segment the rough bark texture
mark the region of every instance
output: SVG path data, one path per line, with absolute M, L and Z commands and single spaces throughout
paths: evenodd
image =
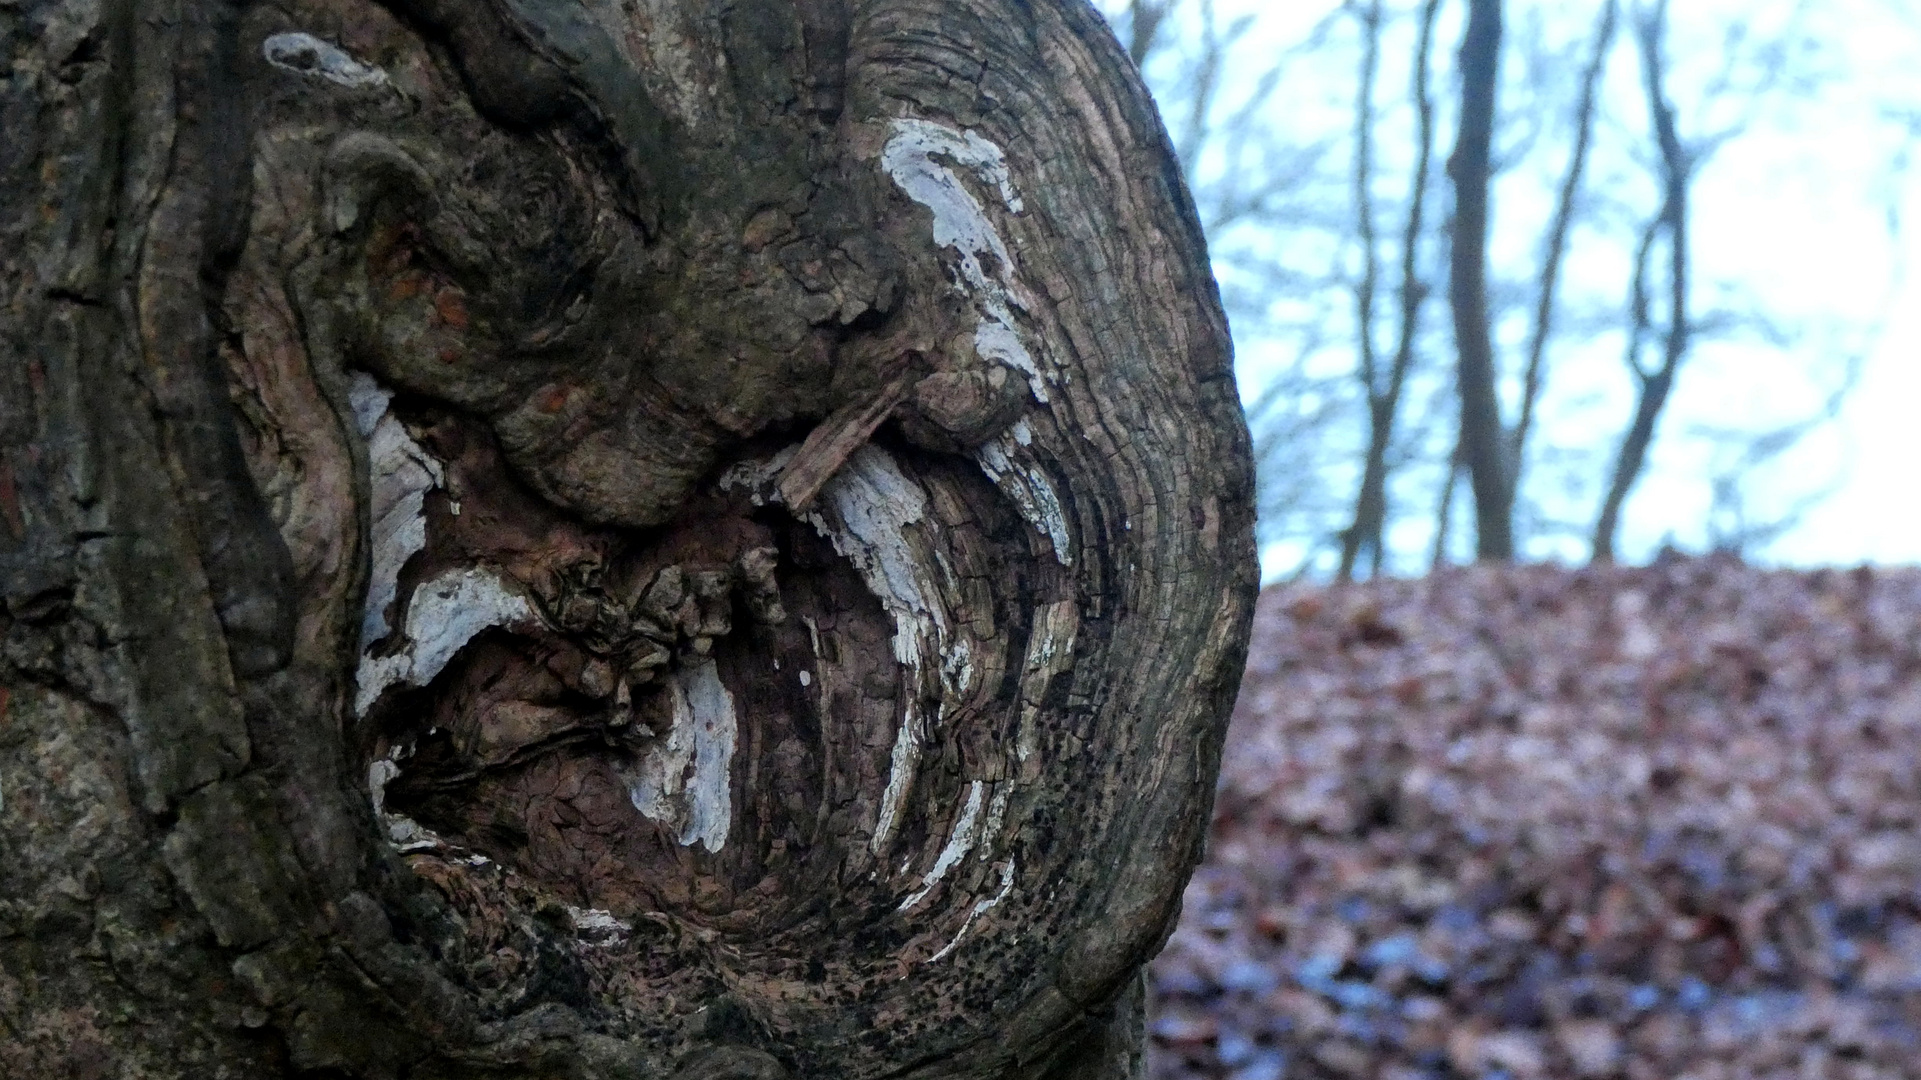
M 1139 1071 L 1140 965 L 1164 940 L 1201 839 L 1254 595 L 1248 450 L 1199 229 L 1147 96 L 1098 16 L 1077 0 L 397 1 L 30 0 L 0 8 L 7 67 L 0 105 L 0 659 L 0 1075 L 101 1077 L 1119 1077 Z

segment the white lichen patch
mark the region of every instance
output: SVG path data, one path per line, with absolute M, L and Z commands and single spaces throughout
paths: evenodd
M 1013 502 L 1024 520 L 1037 531 L 1049 538 L 1056 559 L 1064 566 L 1072 566 L 1073 554 L 1066 517 L 1058 494 L 1031 450 L 1032 433 L 1023 419 L 1017 422 L 1008 432 L 978 448 L 975 456 L 985 473 L 1001 492 Z
M 724 491 L 740 488 L 746 491 L 755 506 L 764 506 L 781 501 L 778 492 L 778 480 L 801 447 L 797 443 L 781 450 L 770 458 L 737 462 L 724 471 L 718 482 L 719 488 Z
M 387 757 L 369 764 L 367 776 L 370 797 L 376 818 L 386 831 L 388 840 L 396 850 L 403 854 L 440 847 L 443 842 L 439 836 L 406 816 L 388 813 L 385 804 L 385 789 L 401 772 L 399 760 L 406 755 L 401 748 L 394 748 Z
M 398 764 L 396 751 L 395 755 L 375 761 L 368 766 L 368 784 L 372 806 L 376 815 L 385 816 L 385 788 L 394 779 L 400 775 L 401 770 Z
M 423 686 L 436 677 L 467 642 L 491 627 L 529 623 L 538 619 L 533 605 L 488 568 L 475 567 L 443 572 L 417 588 L 408 603 L 401 650 L 388 656 L 363 655 L 357 673 L 356 711 L 362 714 L 392 685 Z
M 262 57 L 274 67 L 307 77 L 318 77 L 345 87 L 358 88 L 387 85 L 388 74 L 379 67 L 363 63 L 337 46 L 306 32 L 284 32 L 271 35 L 262 42 Z
M 437 848 L 444 842 L 436 834 L 403 815 L 387 815 L 385 821 L 390 841 L 398 852 L 402 854 Z
M 609 912 L 598 909 L 583 909 L 567 904 L 566 909 L 575 931 L 590 947 L 607 948 L 624 943 L 633 928 L 631 923 L 617 918 Z
M 731 768 L 738 728 L 734 699 L 720 679 L 716 665 L 709 660 L 678 670 L 670 685 L 672 716 L 670 729 L 627 778 L 631 802 L 643 815 L 675 830 L 677 841 L 684 846 L 700 845 L 712 854 L 723 849 L 731 824 Z
M 931 737 L 926 700 L 959 701 L 970 692 L 978 676 L 971 642 L 953 628 L 941 597 L 959 587 L 930 539 L 929 496 L 884 449 L 869 443 L 858 448 L 823 487 L 813 509 L 801 516 L 852 565 L 895 624 L 892 645 L 895 659 L 906 671 L 909 688 L 889 757 L 888 776 L 879 801 L 869 850 L 881 856 L 900 828 L 924 750 Z M 776 481 L 791 449 L 769 460 L 736 464 L 721 477 L 722 488 L 746 488 L 759 506 L 779 501 Z M 967 824 L 947 863 L 929 871 L 934 882 L 967 853 L 981 808 L 976 806 L 962 814 Z M 817 626 L 804 617 L 817 658 L 822 654 Z M 824 668 L 819 675 L 800 672 L 802 686 L 828 678 Z
M 916 482 L 906 476 L 888 453 L 871 444 L 860 447 L 822 490 L 821 502 L 831 509 L 831 518 L 817 511 L 805 517 L 839 554 L 851 561 L 897 624 L 892 643 L 897 661 L 908 667 L 918 666 L 926 655 L 925 644 L 947 632 L 945 614 L 936 599 L 937 591 L 907 535 L 907 528 L 924 519 L 928 497 Z
M 927 513 L 927 495 L 884 450 L 870 444 L 857 449 L 822 490 L 817 509 L 804 516 L 841 556 L 849 560 L 895 623 L 894 656 L 917 684 L 924 674 L 940 672 L 952 635 L 928 562 L 910 538 L 910 531 Z M 927 721 L 918 692 L 910 692 L 890 756 L 889 777 L 881 798 L 870 849 L 877 854 L 884 850 L 899 824 L 927 736 Z M 948 685 L 949 694 L 963 692 L 965 687 Z
M 366 440 L 370 472 L 371 510 L 371 570 L 360 638 L 362 653 L 390 633 L 388 613 L 395 598 L 400 570 L 426 543 L 424 504 L 427 494 L 445 483 L 443 466 L 420 446 L 390 409 L 391 395 L 370 374 L 354 371 L 349 386 L 349 401 L 359 433 Z
M 899 823 L 911 783 L 918 768 L 923 738 L 920 730 L 923 724 L 922 714 L 918 706 L 910 703 L 907 707 L 890 754 L 889 777 L 882 794 L 874 831 L 870 841 L 870 848 L 877 856 L 885 849 Z
M 444 468 L 409 433 L 390 407 L 392 395 L 366 372 L 353 372 L 349 386 L 349 401 L 359 433 L 366 439 L 370 473 L 371 558 L 368 591 L 362 620 L 355 709 L 363 715 L 386 690 L 397 685 L 424 686 L 440 673 L 459 650 L 485 629 L 536 620 L 535 607 L 489 568 L 476 567 L 444 572 L 417 588 L 410 598 L 398 648 L 382 648 L 394 630 L 388 615 L 398 593 L 398 580 L 406 563 L 426 546 L 426 495 L 445 484 Z
M 587 948 L 602 949 L 624 945 L 632 931 L 632 924 L 616 917 L 609 912 L 598 909 L 583 909 L 567 904 L 566 909 L 580 945 Z
M 1018 214 L 1024 210 L 1001 148 L 978 134 L 921 119 L 899 118 L 891 122 L 891 134 L 881 153 L 881 167 L 905 195 L 931 212 L 936 246 L 953 249 L 958 255 L 958 284 L 973 300 L 980 316 L 973 339 L 978 356 L 1024 373 L 1036 402 L 1049 401 L 1043 372 L 1017 327 L 1014 310 L 1029 307 L 1018 283 L 1015 260 L 985 208 L 954 169 L 955 165 L 996 189 L 1007 212 Z
M 978 918 L 1002 903 L 1011 892 L 1016 876 L 1015 861 L 1010 857 L 1002 869 L 1000 890 L 993 896 L 977 902 L 951 941 L 928 959 L 928 963 L 938 962 L 956 949 L 967 932 Z
M 881 153 L 881 166 L 906 195 L 932 212 L 934 243 L 958 253 L 957 284 L 972 298 L 980 317 L 974 336 L 975 352 L 982 358 L 1025 373 L 1035 400 L 1046 405 L 1048 378 L 1018 327 L 1014 311 L 1031 307 L 1018 281 L 1016 261 L 984 206 L 963 181 L 957 167 L 997 190 L 1007 211 L 1018 215 L 1023 209 L 1002 149 L 978 134 L 915 118 L 898 118 L 891 122 L 891 134 Z M 1057 492 L 1030 450 L 1033 435 L 1022 420 L 1008 434 L 980 448 L 976 456 L 984 471 L 1013 502 L 1030 525 L 1048 537 L 1062 566 L 1073 564 L 1067 524 Z
M 986 822 L 980 833 L 983 841 L 982 858 L 987 858 L 1000 833 L 1012 788 L 1012 784 L 1002 783 L 994 786 L 995 790 L 990 802 Z
M 626 931 L 632 929 L 632 924 L 614 917 L 611 913 L 597 909 L 582 909 L 568 905 L 567 910 L 571 920 L 577 930 L 596 931 Z
M 972 781 L 968 798 L 946 844 L 938 855 L 933 865 L 923 877 L 920 887 L 901 902 L 897 910 L 903 913 L 915 906 L 957 865 L 965 858 L 974 845 L 978 819 L 983 805 L 985 784 L 981 781 Z

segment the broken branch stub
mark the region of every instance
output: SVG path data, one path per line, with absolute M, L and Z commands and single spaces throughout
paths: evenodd
M 247 734 L 206 750 L 151 804 L 221 790 L 146 827 L 211 937 L 201 943 L 243 1030 L 273 1029 L 282 1067 L 367 1076 L 501 1069 L 512 1075 L 1087 1077 L 1124 1073 L 1140 1032 L 1135 974 L 1164 938 L 1200 844 L 1254 596 L 1249 454 L 1200 233 L 1145 92 L 1098 17 L 1075 0 L 755 4 L 299 0 L 193 24 L 226 42 L 251 180 L 188 193 L 246 221 L 215 273 L 227 413 L 249 474 L 214 479 L 263 494 L 298 624 L 281 667 L 185 676 Z M 207 822 L 235 821 L 271 859 L 221 850 Z M 258 1065 L 260 1039 L 238 1035 L 206 1052 Z M 180 631 L 236 652 L 212 615 Z

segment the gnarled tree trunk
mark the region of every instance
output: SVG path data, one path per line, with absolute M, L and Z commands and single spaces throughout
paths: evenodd
M 0 9 L 9 75 L 0 96 L 0 634 L 0 1075 L 99 1077 L 1113 1077 L 1129 1075 L 1139 1042 L 1138 967 L 1162 942 L 1201 840 L 1254 593 L 1248 452 L 1200 234 L 1149 101 L 1102 22 L 1079 0 L 292 0 L 23 0 Z

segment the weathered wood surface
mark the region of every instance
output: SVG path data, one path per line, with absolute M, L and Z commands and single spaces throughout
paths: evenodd
M 1096 15 L 1078 0 L 706 2 L 303 0 L 270 8 L 199 0 L 23 0 L 0 9 L 9 72 L 0 96 L 0 634 L 0 1076 L 1119 1077 L 1137 1067 L 1141 963 L 1162 943 L 1201 839 L 1254 595 L 1248 448 L 1199 230 L 1144 90 Z

